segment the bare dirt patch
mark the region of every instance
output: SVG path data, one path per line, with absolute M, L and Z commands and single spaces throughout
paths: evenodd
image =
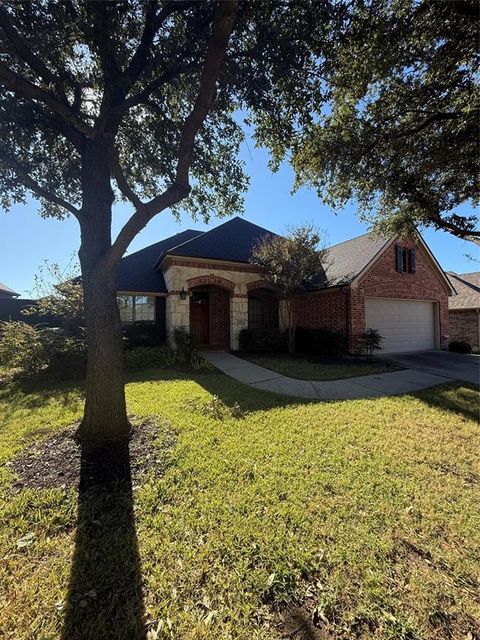
M 169 452 L 176 443 L 176 433 L 170 422 L 153 417 L 137 419 L 131 417 L 133 428 L 132 434 L 128 441 L 119 445 L 106 443 L 94 449 L 82 447 L 74 437 L 79 423 L 73 424 L 59 432 L 44 439 L 38 440 L 17 455 L 8 465 L 15 477 L 11 487 L 17 491 L 29 488 L 45 489 L 52 488 L 79 488 L 94 484 L 101 484 L 112 480 L 122 480 L 128 474 L 134 486 L 148 473 L 158 477 L 162 475 L 169 463 Z M 118 448 L 122 448 L 122 455 L 118 455 Z

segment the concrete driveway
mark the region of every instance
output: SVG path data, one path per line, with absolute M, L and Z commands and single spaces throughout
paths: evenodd
M 478 385 L 480 382 L 480 355 L 474 354 L 460 354 L 437 350 L 419 352 L 411 353 L 387 354 L 381 357 L 403 367 L 427 373 L 457 380 L 469 382 Z

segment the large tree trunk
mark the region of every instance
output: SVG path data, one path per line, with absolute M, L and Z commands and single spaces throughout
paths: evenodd
M 111 211 L 113 200 L 106 150 L 98 145 L 86 150 L 83 162 L 84 169 L 82 176 L 84 198 L 83 203 L 84 219 L 80 226 L 82 239 L 79 253 L 82 272 L 86 321 L 88 354 L 85 411 L 77 436 L 83 441 L 98 441 L 118 440 L 129 436 L 131 427 L 127 418 L 124 385 L 122 337 L 120 316 L 116 298 L 116 266 L 109 258 L 111 243 Z
M 79 439 L 100 441 L 115 440 L 128 436 L 130 432 L 130 425 L 127 417 L 124 386 L 122 335 L 118 305 L 116 299 L 115 282 L 113 278 L 96 270 L 93 278 L 89 277 L 84 285 L 85 299 L 88 354 L 85 411 L 78 433 Z

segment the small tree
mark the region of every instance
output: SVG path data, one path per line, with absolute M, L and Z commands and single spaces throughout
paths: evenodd
M 325 249 L 319 249 L 321 236 L 319 231 L 312 223 L 290 228 L 285 237 L 274 235 L 266 236 L 259 241 L 252 251 L 251 262 L 262 268 L 267 282 L 277 294 L 281 302 L 279 306 L 282 323 L 286 327 L 289 353 L 293 353 L 295 349 L 295 331 L 296 327 L 295 312 L 295 299 L 299 293 L 305 291 L 306 286 L 314 277 L 324 278 Z
M 59 319 L 66 334 L 71 335 L 77 335 L 85 325 L 85 317 L 83 299 L 83 287 L 77 271 L 73 266 L 63 269 L 56 263 L 51 263 L 46 259 L 35 276 L 34 293 L 37 299 L 35 306 L 29 307 L 22 312 L 25 316 L 32 315 L 38 315 L 42 317 Z

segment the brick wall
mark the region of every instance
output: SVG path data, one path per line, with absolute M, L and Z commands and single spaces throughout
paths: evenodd
M 347 294 L 340 289 L 308 294 L 296 300 L 296 325 L 311 328 L 326 328 L 349 333 L 349 349 L 354 350 L 361 334 L 365 331 L 365 296 L 378 297 L 429 300 L 438 303 L 439 315 L 439 337 L 441 346 L 446 347 L 448 341 L 449 327 L 448 298 L 446 286 L 423 248 L 410 239 L 399 243 L 404 248 L 416 248 L 416 273 L 402 273 L 396 271 L 395 243 L 390 245 L 361 280 L 357 287 L 349 288 Z M 347 313 L 349 317 L 347 330 Z
M 307 328 L 320 328 L 346 332 L 346 297 L 345 292 L 339 289 L 333 289 L 330 291 L 311 293 L 297 298 L 295 306 L 296 325 Z
M 212 286 L 207 288 L 209 292 L 210 304 L 210 344 L 218 346 L 229 346 L 230 342 L 230 295 L 227 290 Z
M 401 246 L 407 248 L 416 248 L 416 273 L 396 272 L 395 242 L 389 246 L 362 279 L 357 287 L 351 290 L 351 348 L 355 347 L 359 337 L 365 329 L 365 297 L 380 297 L 427 300 L 437 302 L 439 311 L 439 334 L 440 346 L 447 347 L 449 330 L 448 297 L 446 286 L 423 248 L 411 240 L 400 241 Z
M 473 348 L 480 348 L 479 337 L 479 332 L 480 314 L 478 310 L 473 309 L 471 310 L 451 310 L 449 314 L 450 332 L 450 340 L 463 340 L 468 342 Z

